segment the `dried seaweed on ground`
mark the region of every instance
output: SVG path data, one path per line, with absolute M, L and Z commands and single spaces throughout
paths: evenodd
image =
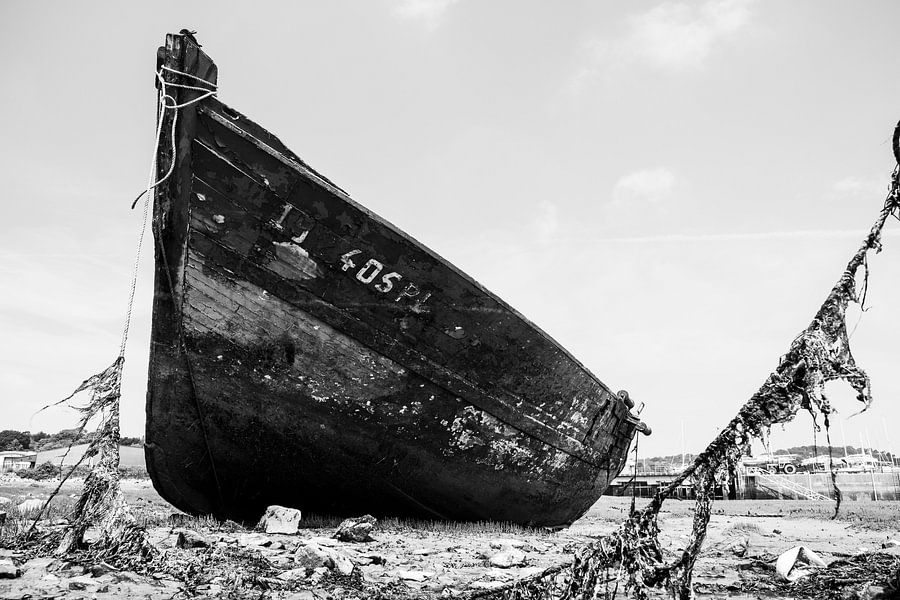
M 763 438 L 772 425 L 787 423 L 803 408 L 815 419 L 821 414 L 827 432 L 832 408 L 824 393 L 824 386 L 828 381 L 845 380 L 857 393 L 857 398 L 867 409 L 872 400 L 869 377 L 856 364 L 851 352 L 846 324 L 846 310 L 851 302 L 863 303 L 868 279 L 867 253 L 881 251 L 881 232 L 890 215 L 900 218 L 900 172 L 899 165 L 893 172 L 890 190 L 878 218 L 807 328 L 794 339 L 788 351 L 760 388 L 741 408 L 738 413 L 699 456 L 673 481 L 659 492 L 647 507 L 637 512 L 633 505 L 629 517 L 615 532 L 593 542 L 576 553 L 573 562 L 491 592 L 475 594 L 472 598 L 528 599 L 537 597 L 576 600 L 615 596 L 621 583 L 623 591 L 641 600 L 649 598 L 649 588 L 664 587 L 681 600 L 692 598 L 692 573 L 707 531 L 714 489 L 721 479 L 749 449 L 752 438 Z M 663 502 L 690 476 L 694 480 L 697 499 L 691 538 L 680 556 L 672 562 L 666 562 L 658 538 L 659 530 L 657 518 Z M 836 513 L 841 503 L 832 466 L 832 480 L 836 494 Z M 900 155 L 898 150 L 899 123 L 894 138 L 895 156 Z M 856 284 L 861 269 L 863 277 L 861 287 Z
M 884 594 L 878 598 L 900 598 L 900 556 L 881 552 L 863 554 L 847 559 L 832 562 L 827 569 L 818 570 L 792 583 L 787 591 L 797 598 L 814 598 L 822 600 L 837 600 L 847 598 L 850 591 L 855 591 L 861 596 L 871 586 L 884 587 Z

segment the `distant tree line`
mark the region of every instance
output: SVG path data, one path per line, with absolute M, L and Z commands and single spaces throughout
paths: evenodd
M 783 449 L 773 450 L 771 454 L 793 454 L 798 456 L 799 461 L 817 456 L 828 455 L 828 444 L 811 445 L 796 446 Z M 645 458 L 639 457 L 640 460 L 648 465 L 666 466 L 675 465 L 680 466 L 682 461 L 682 454 L 662 456 Z M 832 445 L 832 455 L 836 458 L 843 458 L 845 447 L 841 445 Z M 862 454 L 864 449 L 851 446 L 846 446 L 847 455 Z M 866 447 L 866 452 L 877 456 L 890 454 L 890 452 Z M 685 464 L 690 464 L 695 458 L 694 454 L 686 453 L 684 457 Z
M 0 451 L 18 451 L 23 450 L 38 451 L 62 448 L 77 444 L 88 443 L 93 439 L 93 433 L 79 433 L 77 429 L 65 429 L 56 433 L 50 434 L 41 431 L 33 434 L 27 431 L 7 430 L 0 431 Z M 120 437 L 120 445 L 143 447 L 143 439 L 137 437 Z

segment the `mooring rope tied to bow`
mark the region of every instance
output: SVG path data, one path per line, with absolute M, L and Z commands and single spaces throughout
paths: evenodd
M 196 76 L 163 66 L 155 74 L 160 87 L 157 97 L 157 123 L 146 189 L 132 202 L 132 208 L 144 197 L 139 233 L 129 287 L 128 298 L 118 355 L 113 363 L 103 371 L 88 378 L 64 399 L 46 406 L 40 410 L 67 402 L 82 392 L 89 392 L 90 400 L 83 406 L 75 406 L 81 415 L 77 429 L 80 437 L 91 420 L 99 416 L 100 420 L 95 433 L 83 455 L 72 469 L 65 473 L 56 489 L 45 502 L 28 531 L 29 536 L 51 501 L 75 470 L 86 458 L 99 456 L 98 461 L 87 477 L 71 523 L 65 530 L 56 552 L 63 553 L 82 545 L 85 532 L 90 525 L 100 525 L 102 543 L 95 547 L 99 553 L 108 553 L 124 547 L 145 554 L 154 552 L 127 506 L 118 485 L 118 445 L 120 437 L 119 421 L 122 377 L 126 348 L 132 320 L 140 264 L 150 210 L 151 191 L 169 179 L 174 171 L 176 159 L 176 128 L 179 110 L 202 101 L 216 94 L 215 85 Z M 156 180 L 166 111 L 172 111 L 171 130 L 172 161 L 164 175 Z M 163 71 L 201 81 L 210 88 L 165 81 Z M 169 93 L 170 88 L 201 92 L 197 97 L 179 104 L 174 96 Z

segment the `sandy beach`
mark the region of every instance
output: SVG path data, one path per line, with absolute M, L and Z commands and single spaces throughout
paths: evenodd
M 285 599 L 419 598 L 459 597 L 495 589 L 570 559 L 573 549 L 615 529 L 630 509 L 631 498 L 604 497 L 570 528 L 554 532 L 496 523 L 472 524 L 383 519 L 376 524 L 371 542 L 343 543 L 331 537 L 340 519 L 305 514 L 296 535 L 266 534 L 252 528 L 179 514 L 160 498 L 148 480 L 124 479 L 122 488 L 139 522 L 147 527 L 149 539 L 160 551 L 154 562 L 128 569 L 117 567 L 115 560 L 99 564 L 42 557 L 32 558 L 30 553 L 5 543 L 0 558 L 13 560 L 21 575 L 0 581 L 0 598 L 102 598 L 243 597 Z M 706 544 L 695 571 L 697 597 L 768 598 L 806 597 L 802 579 L 793 587 L 775 577 L 774 562 L 781 553 L 799 544 L 813 551 L 831 566 L 823 570 L 847 568 L 842 562 L 900 564 L 899 548 L 883 548 L 899 537 L 900 502 L 847 502 L 837 519 L 831 519 L 832 503 L 773 501 L 723 501 L 715 504 Z M 687 541 L 692 521 L 693 501 L 668 501 L 659 517 L 664 549 L 674 555 Z M 0 496 L 9 500 L 3 508 L 9 512 L 3 540 L 17 526 L 16 506 L 27 499 L 45 500 L 57 482 L 24 480 L 9 476 L 0 482 Z M 46 528 L 60 527 L 65 514 L 80 490 L 81 481 L 70 481 L 53 502 Z M 874 598 L 881 588 L 858 576 L 856 581 L 841 586 L 834 597 Z M 196 534 L 196 548 L 182 539 Z

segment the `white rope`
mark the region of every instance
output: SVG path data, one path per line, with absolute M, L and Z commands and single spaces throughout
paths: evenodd
M 206 80 L 196 75 L 180 71 L 163 65 L 161 69 L 175 74 L 194 79 L 210 86 L 215 89 L 217 85 Z M 168 84 L 171 85 L 178 85 L 176 84 Z
M 151 192 L 169 178 L 174 171 L 176 160 L 176 127 L 178 116 L 178 109 L 192 105 L 216 94 L 216 85 L 192 74 L 185 73 L 163 66 L 156 74 L 159 83 L 157 125 L 154 145 L 146 188 L 142 194 L 144 198 L 139 236 L 136 249 L 125 319 L 120 346 L 119 355 L 123 360 L 131 323 L 141 255 L 149 214 Z M 166 110 L 173 110 L 171 129 L 171 162 L 164 176 L 158 180 L 154 181 L 158 167 L 157 159 L 161 142 L 163 124 Z M 163 70 L 200 81 L 212 87 L 213 89 L 174 83 L 167 83 L 161 74 Z M 167 92 L 169 87 L 206 92 L 192 100 L 179 104 L 175 98 Z

